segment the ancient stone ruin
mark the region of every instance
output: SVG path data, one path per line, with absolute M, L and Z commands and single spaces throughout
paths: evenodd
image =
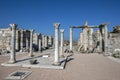
M 30 51 L 30 47 L 33 48 L 33 51 L 40 51 L 40 52 L 45 49 L 47 49 L 53 46 L 53 37 L 50 35 L 44 35 L 40 33 L 35 33 L 34 30 L 25 30 L 17 27 L 15 33 L 16 31 L 15 36 L 16 34 L 15 41 L 16 39 L 15 44 L 16 44 L 15 47 L 15 51 L 25 52 L 29 52 Z M 0 29 L 0 54 L 9 53 L 11 49 L 12 33 L 12 28 L 10 27 L 8 28 Z M 33 40 L 33 41 L 31 40 L 32 38 Z

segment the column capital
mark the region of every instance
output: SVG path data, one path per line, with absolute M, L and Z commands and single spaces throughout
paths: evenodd
M 64 33 L 64 29 L 61 29 L 60 32 L 63 33 Z
M 16 29 L 17 28 L 17 24 L 10 24 L 10 25 L 12 29 Z
M 59 28 L 60 24 L 61 23 L 54 23 L 54 26 L 57 30 Z
M 34 32 L 34 29 L 33 29 L 31 30 L 30 31 L 30 32 Z

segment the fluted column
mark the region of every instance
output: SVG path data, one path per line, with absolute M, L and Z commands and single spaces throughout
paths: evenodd
M 63 49 L 64 39 L 64 29 L 62 29 L 60 30 L 61 34 L 61 52 L 60 57 L 64 57 L 63 53 Z
M 16 58 L 15 54 L 16 54 L 15 48 L 16 42 L 16 31 L 17 25 L 15 24 L 10 24 L 11 28 L 12 28 L 12 32 L 11 43 L 11 50 L 9 63 L 15 63 L 16 62 Z
M 54 65 L 59 65 L 59 45 L 58 34 L 59 36 L 58 32 L 60 24 L 59 23 L 55 23 L 54 25 L 55 29 L 55 47 L 54 60 Z
M 72 43 L 72 28 L 70 26 L 70 51 L 72 51 L 72 46 L 73 48 Z
M 33 55 L 33 34 L 34 30 L 32 30 L 34 29 L 30 30 L 30 51 L 29 56 L 32 57 Z

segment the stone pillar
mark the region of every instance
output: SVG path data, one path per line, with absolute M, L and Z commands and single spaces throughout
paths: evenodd
M 72 51 L 72 46 L 73 48 L 72 43 L 72 27 L 70 27 L 70 51 Z
M 50 34 L 48 37 L 48 43 L 49 47 L 52 47 L 52 36 Z
M 32 57 L 33 55 L 33 34 L 34 30 L 32 30 L 34 29 L 30 30 L 30 51 L 29 56 Z
M 18 52 L 19 48 L 19 32 L 20 31 L 16 30 L 16 49 Z
M 26 37 L 26 49 L 30 48 L 29 47 L 29 44 L 28 37 Z
M 55 23 L 54 25 L 55 29 L 55 47 L 54 60 L 54 65 L 59 65 L 59 41 L 58 37 L 59 33 L 58 34 L 60 24 L 59 23 Z
M 20 39 L 21 43 L 20 41 L 20 48 L 22 52 L 23 49 L 23 37 L 24 33 L 23 35 L 23 30 L 21 30 L 21 41 Z
M 104 49 L 105 53 L 107 53 L 108 45 L 108 27 L 106 23 L 104 26 Z
M 42 46 L 43 50 L 45 47 L 44 43 L 45 43 L 44 39 L 44 35 L 42 35 Z
M 48 48 L 48 36 L 45 36 L 45 48 Z
M 62 29 L 60 30 L 61 34 L 61 52 L 60 57 L 64 57 L 63 52 L 64 39 L 64 29 Z
M 11 39 L 12 37 L 11 42 L 11 50 L 9 63 L 15 63 L 16 61 L 16 55 L 15 57 L 16 51 L 15 51 L 16 39 L 15 41 L 16 37 L 16 31 L 17 25 L 15 24 L 10 24 L 10 25 L 12 29 L 12 35 Z
M 41 53 L 42 49 L 42 41 L 41 34 L 39 34 L 39 50 Z

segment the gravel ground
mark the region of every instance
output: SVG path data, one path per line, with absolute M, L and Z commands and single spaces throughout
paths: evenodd
M 18 70 L 27 70 L 32 71 L 32 74 L 31 74 L 23 80 L 120 80 L 120 64 L 114 62 L 100 54 L 96 54 L 96 53 L 94 54 L 74 54 L 71 59 L 72 60 L 68 61 L 64 70 L 60 70 L 46 69 L 30 68 L 14 67 L 6 67 L 0 66 L 0 80 L 4 80 L 7 75 L 12 72 Z M 7 62 L 9 60 L 9 56 L 0 56 L 0 63 Z M 29 54 L 21 54 L 16 56 L 18 57 L 16 58 L 20 58 L 24 56 L 26 56 Z

